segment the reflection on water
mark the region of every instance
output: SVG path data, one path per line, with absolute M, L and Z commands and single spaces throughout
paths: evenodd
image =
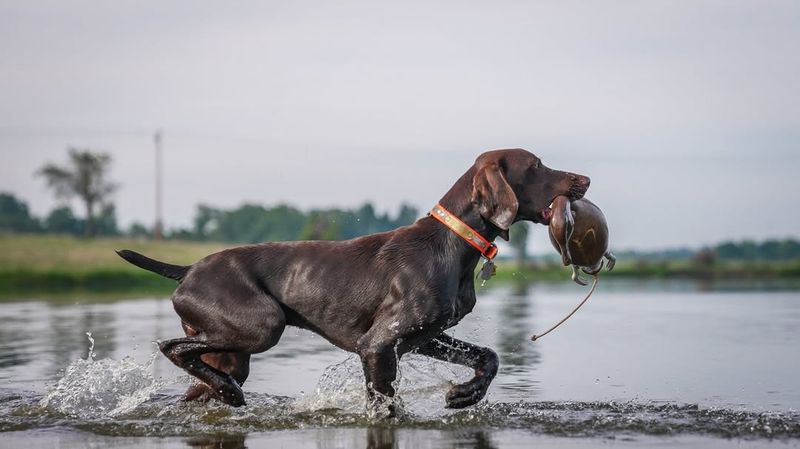
M 234 434 L 236 435 L 213 436 L 202 436 L 186 439 L 186 446 L 189 448 L 204 449 L 243 449 L 247 447 L 245 444 L 246 436 L 245 434 Z
M 357 448 L 376 449 L 398 449 L 402 448 L 415 449 L 442 448 L 465 449 L 495 449 L 503 446 L 493 444 L 492 432 L 481 430 L 456 430 L 452 431 L 430 430 L 419 430 L 409 431 L 398 428 L 374 425 L 355 429 L 326 428 L 312 430 L 302 430 L 290 433 L 282 432 L 247 434 L 243 433 L 186 437 L 166 437 L 155 440 L 152 447 L 196 449 L 292 448 L 325 449 Z M 90 447 L 124 447 L 139 448 L 147 445 L 143 444 L 141 437 L 131 438 L 116 436 L 92 435 L 83 434 L 74 436 L 45 431 L 32 438 L 21 433 L 5 433 L 6 442 L 15 446 L 75 448 Z
M 392 428 L 375 427 L 371 427 L 366 430 L 367 438 L 366 447 L 370 449 L 394 449 L 397 447 L 396 434 L 396 430 Z
M 536 345 L 532 345 L 529 339 L 532 333 L 528 318 L 535 315 L 534 309 L 535 301 L 530 300 L 535 293 L 530 283 L 517 283 L 499 303 L 497 314 L 501 324 L 498 330 L 498 340 L 495 349 L 500 355 L 501 363 L 500 376 L 508 375 L 509 381 L 504 383 L 504 387 L 533 393 L 537 391 L 537 381 L 534 373 L 537 365 L 541 359 L 541 355 Z
M 447 440 L 453 444 L 449 447 L 468 449 L 496 449 L 497 446 L 493 444 L 489 433 L 482 430 L 460 430 L 448 432 Z M 371 426 L 365 429 L 366 437 L 366 443 L 365 447 L 368 449 L 398 449 L 400 441 L 398 438 L 398 429 L 391 427 Z M 317 447 L 321 449 L 344 447 L 336 444 L 331 444 L 332 438 L 323 431 Z M 431 445 L 429 440 L 427 445 L 422 442 L 415 441 L 411 444 L 405 444 L 402 446 L 417 448 L 425 447 Z M 351 446 L 343 446 L 346 447 L 359 447 L 358 443 Z
M 397 449 L 402 446 L 408 448 L 442 447 L 432 445 L 429 436 L 422 438 L 406 439 L 402 441 L 398 437 L 399 430 L 393 427 L 375 426 L 370 426 L 363 430 L 349 431 L 344 435 L 340 429 L 321 429 L 315 432 L 314 439 L 317 449 L 336 449 L 346 447 L 364 447 L 368 449 Z M 446 440 L 453 442 L 448 447 L 463 449 L 496 449 L 488 432 L 479 430 L 462 430 L 458 431 L 447 432 Z M 207 438 L 194 438 L 186 440 L 187 446 L 192 448 L 213 449 L 241 449 L 248 447 L 245 434 L 226 436 L 219 436 Z
M 153 341 L 181 335 L 180 326 L 169 301 L 163 298 L 99 302 L 55 303 L 44 301 L 0 302 L 0 431 L 5 441 L 24 441 L 34 429 L 67 428 L 88 431 L 102 447 L 106 435 L 174 437 L 168 447 L 258 447 L 279 440 L 287 447 L 502 447 L 497 441 L 517 441 L 512 429 L 544 435 L 607 437 L 618 435 L 715 435 L 737 438 L 800 438 L 800 386 L 797 382 L 800 312 L 800 294 L 796 291 L 706 291 L 680 283 L 664 289 L 632 282 L 602 281 L 592 299 L 567 323 L 542 341 L 530 342 L 530 335 L 557 322 L 582 298 L 586 289 L 572 284 L 530 284 L 480 290 L 477 307 L 451 334 L 498 351 L 502 367 L 483 404 L 460 412 L 444 409 L 444 396 L 451 384 L 469 379 L 469 370 L 415 356 L 403 357 L 399 390 L 408 415 L 398 421 L 373 423 L 364 416 L 363 381 L 358 360 L 311 333 L 288 328 L 278 346 L 253 358 L 250 377 L 244 387 L 249 406 L 235 410 L 219 404 L 182 404 L 177 399 L 191 379 L 155 352 Z M 64 386 L 66 408 L 42 400 L 57 391 L 59 379 Z M 86 331 L 93 334 L 97 361 L 75 362 L 87 355 Z M 72 433 L 52 437 L 66 446 Z M 119 408 L 120 400 L 132 397 L 131 408 Z M 125 443 L 116 436 L 113 445 Z M 150 375 L 152 382 L 139 382 Z
M 352 432 L 348 436 L 354 440 L 352 446 L 343 446 L 342 438 L 337 435 L 332 435 L 333 431 L 326 429 L 321 429 L 313 436 L 317 448 L 322 449 L 348 447 L 364 447 L 368 449 L 398 449 L 398 443 L 395 428 L 389 428 L 374 426 L 362 430 L 366 437 L 366 445 L 363 439 L 356 441 L 360 431 Z M 247 437 L 244 433 L 234 435 L 191 437 L 185 441 L 187 448 L 206 449 L 243 449 L 247 447 L 246 442 Z

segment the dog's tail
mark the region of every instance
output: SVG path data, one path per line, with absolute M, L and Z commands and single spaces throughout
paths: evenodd
M 184 279 L 191 267 L 192 266 L 184 266 L 169 264 L 152 259 L 131 250 L 120 250 L 115 252 L 125 260 L 134 265 L 143 269 L 156 273 L 160 275 L 180 282 Z

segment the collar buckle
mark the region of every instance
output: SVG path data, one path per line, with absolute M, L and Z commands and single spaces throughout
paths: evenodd
M 492 260 L 497 255 L 498 251 L 498 249 L 496 245 L 492 242 L 488 248 L 481 254 L 488 260 Z

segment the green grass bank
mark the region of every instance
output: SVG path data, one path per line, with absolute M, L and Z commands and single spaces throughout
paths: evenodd
M 157 259 L 179 264 L 190 264 L 207 255 L 230 246 L 216 243 L 169 241 L 158 242 L 123 238 L 84 239 L 67 236 L 43 235 L 0 235 L 0 296 L 6 297 L 22 294 L 51 293 L 83 291 L 92 292 L 147 292 L 163 294 L 174 289 L 176 283 L 131 265 L 116 255 L 115 250 L 128 249 L 141 252 Z

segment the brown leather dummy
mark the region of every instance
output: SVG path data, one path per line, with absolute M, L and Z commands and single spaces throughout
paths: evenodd
M 603 268 L 604 259 L 608 259 L 608 270 L 613 269 L 616 259 L 614 255 L 608 250 L 609 234 L 606 220 L 601 210 L 593 203 L 585 198 L 573 201 L 564 196 L 559 196 L 554 199 L 551 207 L 553 212 L 549 227 L 549 236 L 552 244 L 561 255 L 564 266 L 573 265 L 573 280 L 582 285 L 586 285 L 578 275 L 578 268 L 590 275 L 595 275 Z

